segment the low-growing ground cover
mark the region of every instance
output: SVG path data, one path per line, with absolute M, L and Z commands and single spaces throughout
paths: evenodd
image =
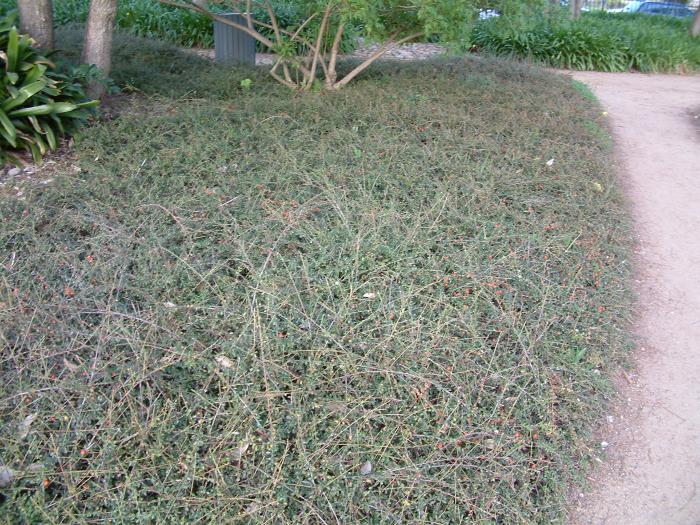
M 600 109 L 565 79 L 519 63 L 464 59 L 417 65 L 382 64 L 340 93 L 295 95 L 254 70 L 222 69 L 163 45 L 121 37 L 113 75 L 133 93 L 120 113 L 81 132 L 51 184 L 0 198 L 0 408 L 1 518 L 6 523 L 91 523 L 107 519 L 127 523 L 257 522 L 262 523 L 549 523 L 560 519 L 567 485 L 581 480 L 590 453 L 588 433 L 609 391 L 608 368 L 621 359 L 625 346 L 627 226 L 609 162 L 609 144 Z

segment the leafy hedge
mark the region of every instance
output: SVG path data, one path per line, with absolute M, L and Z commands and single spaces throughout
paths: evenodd
M 511 25 L 505 19 L 492 19 L 478 23 L 473 34 L 473 41 L 478 48 L 495 54 L 531 58 L 555 67 L 583 70 L 618 71 L 636 70 L 644 72 L 688 72 L 700 70 L 700 40 L 690 38 L 688 31 L 689 20 L 638 14 L 587 13 L 576 22 L 560 16 L 546 17 L 533 17 L 522 24 Z

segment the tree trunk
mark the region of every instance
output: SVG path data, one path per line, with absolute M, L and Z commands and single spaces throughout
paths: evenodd
M 692 37 L 697 37 L 700 33 L 700 7 L 698 7 L 698 8 L 693 19 L 690 30 L 690 33 Z
M 580 16 L 583 0 L 570 0 L 571 17 L 573 20 L 577 20 Z
M 37 47 L 41 49 L 53 49 L 53 17 L 52 0 L 18 0 L 17 4 L 20 20 L 20 31 L 31 36 L 36 42 Z
M 91 0 L 81 61 L 82 63 L 95 65 L 100 71 L 103 77 L 107 77 L 111 70 L 111 61 L 114 26 L 116 17 L 118 0 Z M 105 93 L 103 84 L 94 83 L 89 90 L 91 96 L 99 97 Z

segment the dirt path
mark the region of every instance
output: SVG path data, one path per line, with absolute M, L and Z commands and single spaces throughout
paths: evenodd
M 609 113 L 621 166 L 621 173 L 639 238 L 637 264 L 639 300 L 639 311 L 636 319 L 637 345 L 635 356 L 638 367 L 634 375 L 622 382 L 621 399 L 616 412 L 609 415 L 601 436 L 606 453 L 600 467 L 592 475 L 592 491 L 574 502 L 570 518 L 571 525 L 700 525 L 700 125 L 700 77 L 582 72 L 573 76 L 591 87 Z

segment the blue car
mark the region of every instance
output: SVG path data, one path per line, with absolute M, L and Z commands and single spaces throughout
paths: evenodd
M 682 4 L 669 2 L 645 2 L 634 1 L 636 2 L 631 2 L 621 11 L 625 12 L 629 12 L 664 15 L 678 17 L 692 17 L 695 13 L 686 6 Z

